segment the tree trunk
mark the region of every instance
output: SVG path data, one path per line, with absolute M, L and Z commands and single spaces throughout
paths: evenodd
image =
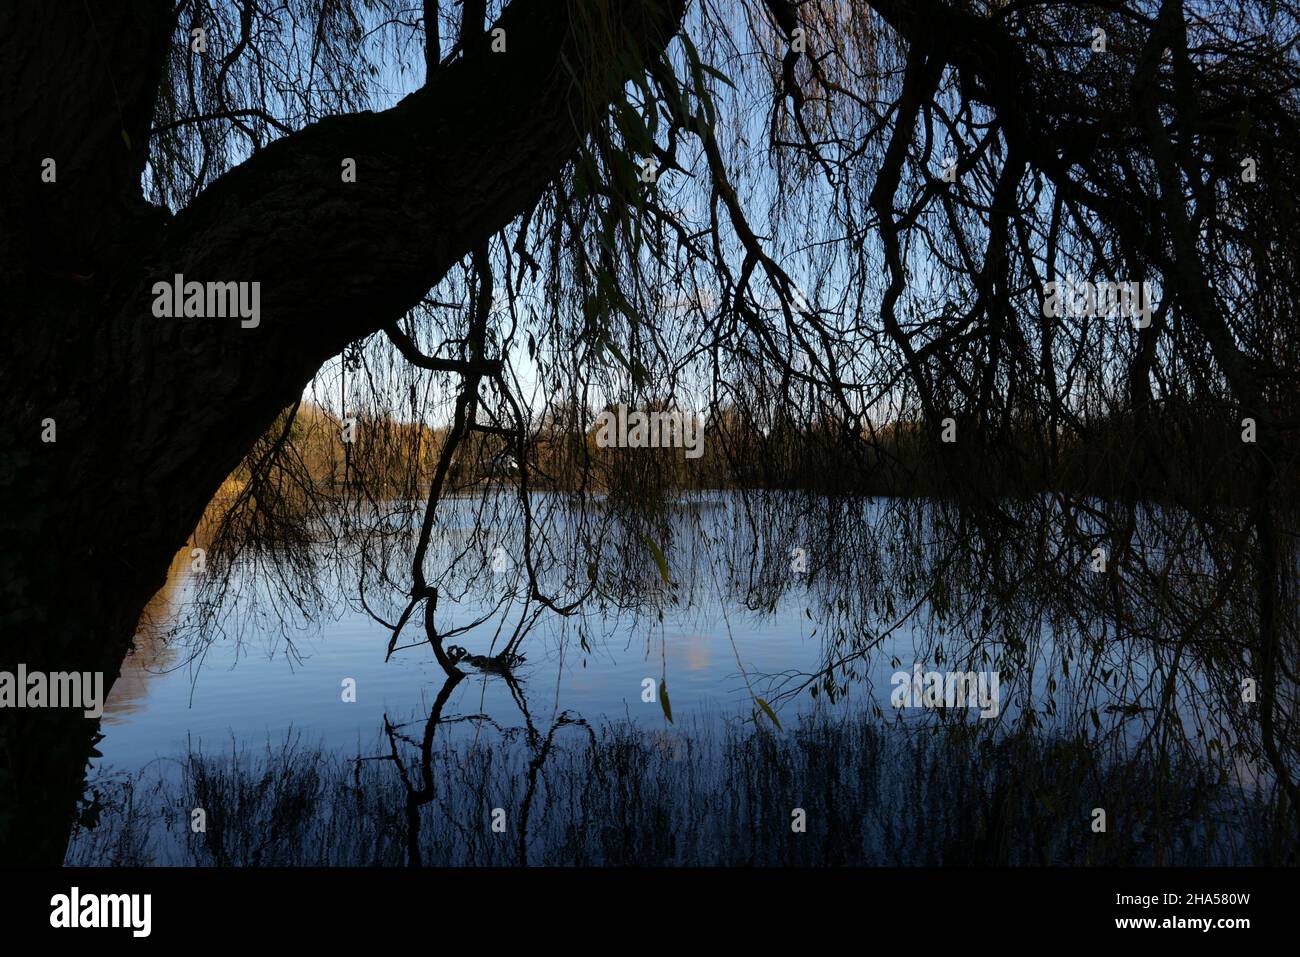
M 140 189 L 163 59 L 173 38 L 171 0 L 119 0 L 111 4 L 6 4 L 0 13 L 0 167 L 7 172 L 0 200 L 0 299 L 6 306 L 9 340 L 0 360 L 0 670 L 101 671 L 111 680 L 130 645 L 139 615 L 222 480 L 325 362 L 352 342 L 401 316 L 462 257 L 536 202 L 587 133 L 575 123 L 616 93 L 622 79 L 614 71 L 576 83 L 562 64 L 592 63 L 593 49 L 576 36 L 564 5 L 544 0 L 514 0 L 498 22 L 510 38 L 505 55 L 474 47 L 391 110 L 327 118 L 276 142 L 224 176 L 174 216 L 145 202 Z M 78 712 L 0 708 L 0 863 L 60 863 L 98 724 Z M 179 274 L 187 281 L 260 283 L 260 322 L 245 329 L 238 318 L 156 318 L 153 285 Z M 613 19 L 640 51 L 660 51 L 677 26 L 682 6 L 625 0 L 614 4 Z M 356 182 L 343 183 L 343 160 L 356 163 Z M 46 157 L 55 161 L 55 182 L 43 181 Z

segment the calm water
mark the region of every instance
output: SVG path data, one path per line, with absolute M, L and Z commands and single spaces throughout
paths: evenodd
M 791 573 L 790 544 L 814 541 L 812 531 L 756 522 L 762 534 L 746 536 L 735 498 L 675 505 L 666 556 L 671 586 L 633 538 L 603 537 L 591 550 L 608 608 L 597 598 L 571 618 L 545 611 L 525 634 L 516 681 L 475 671 L 450 686 L 418 627 L 408 626 L 397 654 L 384 661 L 391 632 L 362 611 L 351 591 L 360 580 L 353 538 L 319 547 L 324 564 L 293 587 L 334 597 L 331 611 L 307 617 L 271 588 L 265 566 L 236 572 L 233 603 L 216 616 L 222 633 L 199 645 L 183 624 L 204 597 L 184 551 L 151 609 L 107 705 L 91 779 L 108 796 L 102 824 L 76 828 L 70 853 L 76 862 L 223 863 L 218 850 L 255 863 L 368 862 L 381 844 L 391 864 L 405 860 L 410 784 L 391 773 L 390 746 L 412 770 L 420 766 L 420 738 L 439 695 L 447 692 L 427 773 L 440 785 L 421 798 L 415 836 L 433 863 L 513 863 L 462 833 L 488 807 L 532 808 L 526 834 L 532 861 L 715 862 L 730 848 L 741 862 L 784 862 L 785 845 L 754 849 L 751 821 L 781 818 L 809 801 L 848 809 L 807 860 L 838 860 L 837 834 L 851 832 L 861 861 L 1002 860 L 1005 849 L 969 845 L 969 822 L 997 804 L 998 780 L 1029 803 L 1009 815 L 1042 815 L 1038 794 L 1083 813 L 1096 805 L 1079 794 L 1077 746 L 1053 749 L 1081 727 L 1100 752 L 1148 741 L 1161 690 L 1162 650 L 1084 641 L 1098 619 L 1056 614 L 1032 586 L 991 608 L 980 580 L 924 561 L 929 531 L 887 522 L 881 502 L 856 504 L 876 536 L 874 552 L 846 544 L 821 576 Z M 484 518 L 465 500 L 450 503 L 425 570 L 444 567 L 436 619 L 442 631 L 483 618 L 485 623 L 445 639 L 480 655 L 502 649 L 521 616 L 518 605 L 496 606 L 519 580 L 488 569 L 497 543 L 519 555 L 507 510 Z M 1218 794 L 1179 829 L 1150 817 L 1146 795 L 1164 780 L 1150 761 L 1103 785 L 1130 807 L 1138 842 L 1119 842 L 1110 860 L 1151 862 L 1180 847 L 1194 861 L 1262 861 L 1250 841 L 1264 830 L 1247 791 Z M 892 706 L 893 674 L 922 669 L 998 672 L 999 714 L 982 732 L 1030 726 L 1062 736 L 985 752 L 969 736 L 946 739 L 930 734 L 951 712 Z M 1027 862 L 1092 860 L 1091 830 L 1051 826 L 1022 848 Z M 599 764 L 584 751 L 587 732 L 564 730 L 534 804 L 531 760 L 548 761 L 542 738 L 568 723 L 560 717 L 584 719 L 609 746 Z M 1215 709 L 1200 677 L 1183 669 L 1182 693 L 1167 718 L 1193 728 Z M 187 756 L 255 755 L 265 748 L 270 777 L 241 758 L 231 776 L 195 778 Z M 191 840 L 182 823 L 199 795 L 222 824 L 217 845 Z M 744 722 L 768 724 L 755 703 L 759 696 L 775 705 L 783 730 L 773 737 L 751 735 Z M 836 662 L 836 701 L 799 685 Z M 1234 788 L 1268 778 L 1247 756 L 1234 754 Z M 563 595 L 563 562 L 554 561 L 537 575 L 543 591 Z M 645 679 L 668 684 L 672 724 L 657 699 L 642 700 Z M 372 588 L 366 599 L 382 616 L 395 621 L 394 596 Z M 1208 820 L 1233 822 L 1211 856 L 1194 851 L 1212 837 Z M 1194 783 L 1151 807 L 1175 809 L 1205 789 Z M 1223 762 L 1194 737 L 1191 769 Z M 808 713 L 865 716 L 865 722 L 799 722 Z M 632 844 L 623 849 L 606 819 L 631 821 Z M 630 736 L 652 751 L 622 750 L 626 723 L 651 733 Z M 293 807 L 303 812 L 292 826 L 257 829 Z M 858 810 L 878 809 L 879 821 L 863 832 Z M 923 852 L 933 822 L 946 817 L 935 847 Z M 395 541 L 412 534 L 409 523 L 385 523 Z M 1087 676 L 1097 668 L 1123 678 L 1109 683 Z M 1175 788 L 1188 779 L 1181 764 L 1169 773 Z M 355 681 L 356 701 L 343 700 L 346 679 Z M 1042 779 L 1022 792 L 1027 767 Z
M 753 719 L 756 696 L 770 700 L 784 718 L 810 710 L 879 708 L 885 719 L 924 720 L 925 712 L 892 710 L 890 676 L 917 663 L 933 666 L 935 645 L 922 636 L 921 617 L 891 632 L 854 666 L 848 694 L 833 704 L 804 692 L 781 701 L 778 695 L 846 650 L 826 647 L 825 601 L 796 576 L 787 576 L 778 596 L 761 614 L 746 607 L 738 590 L 717 583 L 749 575 L 765 561 L 784 569 L 786 544 L 765 557 L 735 542 L 735 501 L 724 496 L 684 506 L 679 517 L 694 522 L 690 546 L 668 554 L 674 572 L 690 568 L 696 584 L 661 606 L 638 613 L 594 610 L 581 617 L 587 651 L 578 639 L 578 619 L 544 613 L 520 646 L 527 659 L 516 673 L 533 719 L 541 723 L 566 711 L 591 723 L 631 721 L 649 728 L 668 726 L 659 702 L 642 699 L 644 679 L 666 680 L 675 724 Z M 156 626 L 143 629 L 106 706 L 99 770 L 133 771 L 196 747 L 208 753 L 281 742 L 293 730 L 309 745 L 348 752 L 373 753 L 386 717 L 396 724 L 425 718 L 445 679 L 426 643 L 407 648 L 384 662 L 389 631 L 343 599 L 329 615 L 310 623 L 265 591 L 260 573 L 245 572 L 243 583 L 263 597 L 251 610 L 237 605 L 220 620 L 229 636 L 195 647 L 182 637 L 164 638 L 193 595 L 194 580 L 184 551 L 150 612 Z M 520 709 L 502 677 L 475 673 L 455 689 L 445 715 L 486 715 L 502 727 L 520 726 Z M 460 602 L 444 597 L 438 610 L 440 628 L 485 616 L 496 597 L 489 579 L 466 589 Z M 1040 695 L 1049 669 L 1001 674 L 1000 720 L 1013 719 L 1024 694 Z M 465 500 L 448 502 L 440 539 L 455 552 L 487 521 Z M 477 654 L 500 648 L 519 615 L 508 611 L 449 641 Z M 1041 620 L 1034 626 L 1044 659 L 1054 654 L 1051 632 Z M 892 611 L 862 619 L 877 634 L 895 620 Z M 344 702 L 341 687 L 349 677 L 356 682 L 356 702 Z M 872 604 L 870 587 L 849 596 L 854 607 Z M 414 623 L 401 636 L 404 645 L 423 637 Z M 1144 658 L 1129 656 L 1128 668 L 1144 672 Z M 482 723 L 464 723 L 450 733 L 468 733 Z
M 187 648 L 152 638 L 141 638 L 106 706 L 99 766 L 128 771 L 200 744 L 205 751 L 229 748 L 232 737 L 245 744 L 281 740 L 290 729 L 300 730 L 311 743 L 351 751 L 371 746 L 386 714 L 395 722 L 426 715 L 445 678 L 427 645 L 407 649 L 384 661 L 389 632 L 363 613 L 345 609 L 334 619 L 292 634 L 292 652 L 272 629 L 250 641 L 216 640 L 197 657 Z M 615 617 L 604 619 L 603 638 L 587 638 L 592 653 L 583 653 L 571 630 L 544 620 L 524 639 L 526 661 L 516 672 L 535 720 L 568 710 L 594 722 L 603 718 L 663 727 L 668 723 L 659 703 L 642 701 L 643 680 L 666 678 L 674 721 L 715 720 L 732 715 L 748 717 L 753 706 L 745 675 L 760 696 L 771 686 L 765 677 L 789 670 L 813 671 L 822 662 L 822 644 L 801 603 L 792 597 L 780 603 L 774 613 L 755 614 L 737 605 L 665 609 L 663 622 L 645 620 L 621 626 Z M 447 713 L 487 714 L 505 725 L 518 723 L 519 712 L 502 678 L 475 673 L 454 691 Z M 454 639 L 477 654 L 486 650 L 497 627 L 493 623 Z M 175 602 L 183 605 L 191 588 L 186 576 L 177 577 Z M 356 679 L 356 703 L 341 701 L 344 678 Z M 804 694 L 788 707 L 827 707 Z M 887 676 L 880 703 L 888 704 Z M 419 629 L 409 629 L 403 640 L 419 636 Z

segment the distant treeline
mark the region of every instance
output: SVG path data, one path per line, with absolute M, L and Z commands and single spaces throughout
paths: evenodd
M 1244 500 L 1251 490 L 1245 486 L 1257 448 L 1253 431 L 1228 411 L 1166 407 L 1138 416 L 1130 414 L 1086 417 L 1056 426 L 1028 420 L 989 424 L 971 416 L 944 417 L 934 424 L 917 421 L 896 422 L 871 429 L 849 431 L 839 427 L 777 428 L 765 434 L 747 430 L 706 446 L 705 466 L 717 469 L 718 444 L 735 466 L 733 473 L 746 486 L 807 489 L 829 493 L 935 497 L 1027 495 L 1051 491 L 1111 498 L 1135 498 L 1196 503 L 1232 503 Z
M 704 427 L 703 455 L 688 459 L 683 448 L 604 448 L 597 444 L 594 413 L 552 417 L 521 439 L 495 431 L 473 432 L 457 448 L 446 469 L 447 492 L 518 478 L 524 460 L 530 489 L 608 493 L 731 488 L 802 489 L 833 494 L 948 497 L 955 495 L 1022 495 L 1056 491 L 1110 498 L 1140 498 L 1194 503 L 1243 501 L 1252 491 L 1244 485 L 1257 451 L 1252 426 L 1230 410 L 1163 404 L 1138 414 L 1072 417 L 1058 425 L 1025 419 L 989 423 L 957 414 L 933 424 L 913 420 L 863 427 L 835 422 L 782 420 L 759 426 L 732 408 L 708 418 Z M 286 430 L 283 416 L 222 490 L 226 498 L 239 493 L 257 473 L 261 493 L 295 497 L 361 488 L 391 496 L 420 496 L 436 475 L 448 429 L 359 414 L 350 425 L 318 407 L 303 404 Z M 276 443 L 280 446 L 269 460 L 264 454 Z

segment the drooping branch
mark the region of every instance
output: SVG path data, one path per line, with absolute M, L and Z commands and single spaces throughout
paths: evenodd
M 425 53 L 426 83 L 430 81 L 437 70 L 441 56 L 440 47 L 440 32 L 439 17 L 440 7 L 439 0 L 423 0 L 423 19 L 425 35 L 424 49 Z
M 280 410 L 293 401 L 321 364 L 353 341 L 391 324 L 416 305 L 453 264 L 531 206 L 563 168 L 622 81 L 632 49 L 654 56 L 674 33 L 682 7 L 622 0 L 608 11 L 621 48 L 600 48 L 582 17 L 558 16 L 554 3 L 515 0 L 498 21 L 511 37 L 508 52 L 463 58 L 444 67 L 422 88 L 388 111 L 330 117 L 271 144 L 218 180 L 156 233 L 133 275 L 107 277 L 107 299 L 114 302 L 123 336 L 122 363 L 97 384 L 105 394 L 129 394 L 129 402 L 170 413 L 150 416 L 140 431 L 139 476 L 163 502 L 199 474 L 209 495 Z M 190 322 L 154 318 L 152 285 L 178 275 L 187 281 L 259 283 L 261 315 L 254 329 L 221 319 Z M 171 534 L 194 521 L 205 500 L 190 491 Z M 145 376 L 144 362 L 166 366 L 168 376 Z M 355 164 L 355 181 L 341 173 Z
M 396 323 L 389 323 L 383 327 L 385 334 L 408 362 L 420 368 L 432 371 L 456 372 L 465 375 L 471 374 L 488 375 L 495 373 L 501 368 L 501 360 L 486 360 L 482 361 L 449 359 L 427 355 L 421 352 L 417 346 Z

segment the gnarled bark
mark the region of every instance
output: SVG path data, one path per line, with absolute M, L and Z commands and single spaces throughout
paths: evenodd
M 0 669 L 101 670 L 114 676 L 141 610 L 222 480 L 324 363 L 351 342 L 400 318 L 457 261 L 534 203 L 580 144 L 589 123 L 620 84 L 616 49 L 599 50 L 575 29 L 571 5 L 538 0 L 514 0 L 498 22 L 509 37 L 508 54 L 490 54 L 486 37 L 392 109 L 329 118 L 282 138 L 223 176 L 174 217 L 144 201 L 141 186 L 155 97 L 173 27 L 169 0 L 124 0 L 111 4 L 13 4 L 0 12 L 0 167 L 9 172 L 0 199 L 0 297 L 6 305 L 9 346 L 0 357 L 0 451 L 6 462 L 0 541 L 11 578 L 0 636 Z M 0 713 L 0 861 L 59 863 L 96 724 L 67 714 Z M 244 329 L 238 319 L 166 319 L 153 316 L 153 284 L 180 274 L 187 280 L 261 283 L 260 324 Z M 660 51 L 677 27 L 682 4 L 618 0 L 607 10 L 629 50 Z M 40 179 L 45 156 L 58 163 L 55 183 Z M 41 442 L 41 422 L 54 419 L 58 441 Z M 341 179 L 343 159 L 356 162 L 356 183 Z M 590 65 L 590 75 L 575 79 L 570 64 Z

